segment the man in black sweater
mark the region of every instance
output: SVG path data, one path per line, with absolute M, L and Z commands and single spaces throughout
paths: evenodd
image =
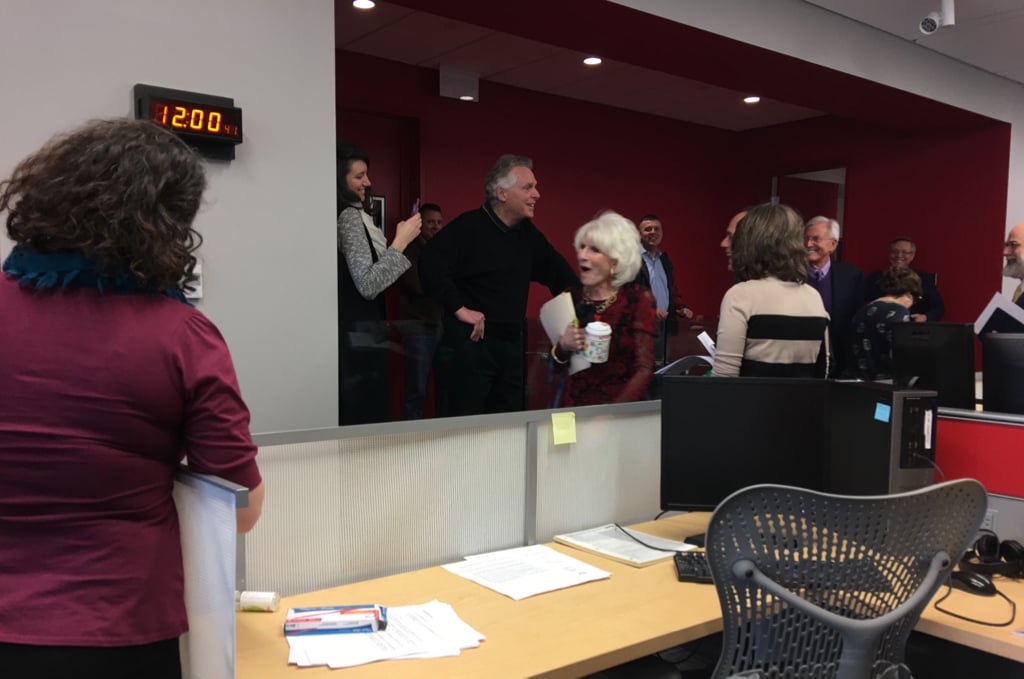
M 420 262 L 420 274 L 425 290 L 442 304 L 444 331 L 441 352 L 451 361 L 449 387 L 449 416 L 522 410 L 524 406 L 524 324 L 530 281 L 544 284 L 555 296 L 577 281 L 573 270 L 531 221 L 539 194 L 530 158 L 504 154 L 487 174 L 484 205 L 457 217 L 424 247 Z

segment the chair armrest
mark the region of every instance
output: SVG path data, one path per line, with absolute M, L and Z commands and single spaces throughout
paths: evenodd
M 891 625 L 931 598 L 939 583 L 940 573 L 950 565 L 951 559 L 944 551 L 939 551 L 933 556 L 927 572 L 921 584 L 913 594 L 895 609 L 876 618 L 868 619 L 853 619 L 842 616 L 822 608 L 804 599 L 767 576 L 750 559 L 740 559 L 732 564 L 732 574 L 738 578 L 751 580 L 766 591 L 789 605 L 838 629 L 845 635 L 856 630 L 861 632 L 881 634 Z

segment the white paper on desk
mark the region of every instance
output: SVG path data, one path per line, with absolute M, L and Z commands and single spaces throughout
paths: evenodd
M 602 526 L 554 536 L 554 541 L 636 566 L 641 566 L 667 559 L 675 552 L 696 549 L 693 545 L 651 535 L 632 529 L 622 529 L 614 524 L 606 524 Z M 631 535 L 654 548 L 648 547 L 629 536 Z
M 451 572 L 517 600 L 543 593 L 573 586 L 587 582 L 608 578 L 611 574 L 541 544 L 464 557 L 464 561 L 441 566 Z
M 576 319 L 575 309 L 570 292 L 563 292 L 550 300 L 540 308 L 540 318 L 542 326 L 553 345 L 557 343 L 566 330 Z M 571 375 L 590 367 L 591 363 L 578 353 L 574 353 L 570 358 L 569 373 Z
M 1024 309 L 1019 306 L 1008 297 L 1000 292 L 996 292 L 985 308 L 978 317 L 974 325 L 974 330 L 976 334 L 995 331 L 1017 333 L 1024 332 Z
M 374 633 L 296 636 L 287 637 L 290 646 L 289 663 L 301 666 L 327 665 L 333 668 L 348 667 L 382 660 L 454 656 L 459 655 L 462 649 L 475 648 L 485 637 L 464 623 L 450 606 L 435 600 L 425 605 L 388 608 L 388 626 L 386 630 Z

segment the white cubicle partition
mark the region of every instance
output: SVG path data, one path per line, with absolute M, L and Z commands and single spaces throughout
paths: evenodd
M 624 524 L 643 522 L 654 519 L 660 508 L 660 409 L 633 414 L 619 413 L 590 416 L 577 412 L 577 443 L 557 446 L 553 444 L 550 420 L 539 422 L 537 440 L 539 473 L 537 479 L 536 530 L 532 541 L 539 543 L 551 541 L 554 535 L 613 522 Z
M 258 460 L 267 490 L 262 517 L 246 541 L 246 572 L 250 589 L 275 591 L 288 595 L 454 561 L 466 555 L 549 540 L 556 533 L 614 521 L 633 522 L 652 519 L 659 510 L 660 401 L 576 409 L 576 444 L 553 445 L 549 411 L 543 411 L 255 436 L 260 449 Z
M 185 599 L 190 631 L 181 640 L 183 679 L 222 679 L 234 677 L 235 641 L 235 593 L 237 578 L 237 531 L 236 508 L 248 506 L 248 489 L 216 477 L 181 471 L 177 473 L 173 495 L 179 518 L 185 579 Z
M 508 425 L 489 428 L 369 436 L 260 447 L 258 459 L 267 491 L 262 517 L 246 543 L 247 576 L 250 588 L 292 594 L 459 559 L 466 553 L 496 549 L 522 543 L 523 527 L 525 427 Z

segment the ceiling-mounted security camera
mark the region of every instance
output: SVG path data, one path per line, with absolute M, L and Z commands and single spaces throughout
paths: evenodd
M 954 0 L 941 0 L 940 12 L 930 12 L 925 18 L 920 21 L 919 28 L 920 32 L 925 35 L 932 35 L 941 27 L 953 26 L 955 23 L 955 11 Z

